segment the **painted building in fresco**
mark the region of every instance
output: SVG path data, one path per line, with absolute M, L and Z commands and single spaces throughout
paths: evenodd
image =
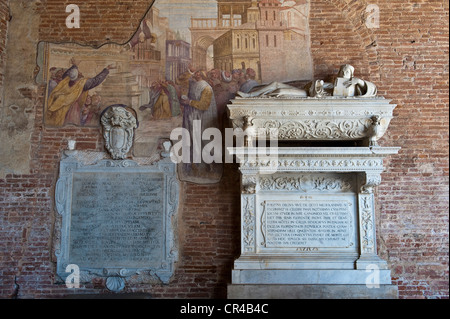
M 135 137 L 133 153 L 139 157 L 150 157 L 170 135 L 174 129 L 187 126 L 184 115 L 188 113 L 182 104 L 182 96 L 191 93 L 192 69 L 204 71 L 205 81 L 212 91 L 210 107 L 214 114 L 210 124 L 222 128 L 225 124 L 226 106 L 239 90 L 250 89 L 259 83 L 299 81 L 312 79 L 312 61 L 310 55 L 308 16 L 310 0 L 156 0 L 130 41 L 126 45 L 108 44 L 98 49 L 71 44 L 43 44 L 44 81 L 48 84 L 45 107 L 45 124 L 49 127 L 62 127 L 70 125 L 97 127 L 103 110 L 110 105 L 117 104 L 127 105 L 135 110 L 140 125 Z M 216 182 L 221 179 L 222 167 L 193 166 L 185 169 L 180 167 L 179 179 L 202 184 Z M 237 69 L 245 72 L 231 72 Z
M 255 70 L 257 80 L 263 83 L 278 81 L 306 80 L 312 78 L 312 62 L 309 51 L 309 29 L 308 25 L 309 1 L 305 0 L 290 1 L 268 0 L 218 0 L 218 18 L 192 18 L 190 31 L 192 36 L 192 52 L 194 64 L 203 69 L 207 68 L 207 51 L 209 47 L 213 46 L 214 67 L 228 72 L 234 69 L 251 68 Z

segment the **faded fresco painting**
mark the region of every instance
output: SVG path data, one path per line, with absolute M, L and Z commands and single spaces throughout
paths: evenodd
M 222 129 L 226 124 L 226 106 L 238 91 L 248 93 L 257 86 L 274 82 L 307 81 L 313 77 L 308 18 L 310 0 L 156 0 L 130 41 L 125 45 L 107 44 L 98 49 L 71 44 L 44 44 L 44 80 L 47 84 L 46 100 L 44 113 L 46 127 L 63 127 L 71 125 L 90 127 L 98 127 L 101 113 L 108 105 L 123 104 L 132 107 L 137 113 L 140 126 L 136 133 L 134 155 L 139 157 L 152 155 L 170 135 L 173 130 L 181 127 L 192 133 L 194 121 L 201 121 L 201 130 L 211 127 Z M 185 163 L 179 165 L 180 180 L 198 183 L 217 183 L 222 175 L 222 164 Z

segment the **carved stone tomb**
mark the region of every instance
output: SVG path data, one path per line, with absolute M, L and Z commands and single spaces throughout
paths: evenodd
M 392 118 L 395 107 L 383 98 L 329 98 L 238 98 L 229 105 L 229 115 L 236 128 L 247 129 L 248 141 L 268 139 L 275 132 L 277 140 L 292 143 L 285 147 L 260 149 L 249 144 L 228 149 L 239 160 L 242 177 L 241 214 L 241 257 L 235 261 L 228 293 L 230 298 L 395 298 L 398 292 L 391 282 L 391 273 L 386 262 L 377 255 L 374 189 L 381 183 L 385 157 L 399 153 L 399 148 L 389 148 L 378 146 L 378 140 L 384 135 Z

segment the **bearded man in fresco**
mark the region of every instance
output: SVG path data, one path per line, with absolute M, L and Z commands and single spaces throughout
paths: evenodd
M 71 61 L 72 67 L 67 70 L 58 84 L 53 90 L 48 99 L 47 108 L 45 116 L 45 121 L 48 126 L 61 127 L 64 125 L 68 112 L 73 108 L 79 108 L 78 114 L 80 114 L 81 108 L 86 102 L 89 90 L 93 89 L 103 83 L 109 74 L 109 70 L 116 68 L 109 64 L 105 69 L 96 76 L 90 79 L 83 78 L 78 69 L 79 62 L 72 58 Z
M 203 71 L 196 71 L 189 81 L 189 91 L 188 96 L 183 96 L 181 101 L 184 106 L 183 121 L 183 126 L 189 133 L 190 157 L 190 163 L 185 163 L 181 166 L 182 174 L 181 179 L 195 182 L 202 181 L 216 182 L 220 180 L 222 173 L 222 163 L 204 163 L 202 156 L 202 151 L 208 142 L 203 140 L 199 141 L 195 138 L 198 134 L 202 135 L 208 128 L 218 128 L 217 106 L 214 94 L 213 89 L 207 81 L 207 74 Z M 196 158 L 201 160 L 198 163 Z M 194 122 L 197 122 L 198 128 Z

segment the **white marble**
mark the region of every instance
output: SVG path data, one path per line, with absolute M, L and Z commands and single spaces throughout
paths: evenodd
M 134 143 L 134 131 L 138 126 L 136 117 L 131 112 L 127 110 L 125 105 L 114 105 L 107 108 L 102 115 L 101 119 L 101 123 L 103 127 L 103 134 L 105 142 L 105 147 L 110 153 L 113 160 L 123 160 L 127 158 L 127 155 Z
M 229 116 L 235 129 L 239 128 L 243 130 L 249 129 L 249 134 L 253 140 L 257 139 L 271 139 L 271 130 L 276 129 L 276 140 L 284 141 L 363 141 L 368 145 L 376 146 L 377 142 L 384 136 L 393 118 L 393 111 L 397 107 L 382 97 L 364 98 L 353 97 L 345 98 L 330 97 L 322 98 L 244 98 L 237 97 L 228 107 Z M 246 119 L 251 125 L 245 124 Z
M 66 272 L 66 267 L 71 264 L 77 265 L 81 272 L 81 283 L 90 282 L 93 278 L 100 277 L 107 278 L 107 288 L 116 292 L 122 290 L 128 278 L 139 275 L 141 283 L 169 282 L 175 271 L 175 265 L 178 259 L 177 226 L 177 217 L 179 186 L 176 176 L 176 166 L 169 157 L 159 158 L 150 164 L 141 164 L 137 161 L 104 159 L 105 153 L 94 154 L 77 151 L 65 151 L 60 166 L 60 174 L 56 187 L 55 195 L 56 209 L 59 214 L 57 236 L 55 244 L 55 253 L 57 260 L 57 274 L 63 281 L 70 274 Z
M 274 284 L 297 285 L 301 284 L 306 285 L 364 285 L 368 283 L 370 279 L 366 270 L 347 270 L 325 269 L 285 270 L 256 270 L 234 270 L 232 274 L 233 283 L 238 284 Z M 390 270 L 380 270 L 378 276 L 378 285 L 388 285 L 392 283 Z
M 278 147 L 276 143 L 271 147 L 262 148 L 250 143 L 227 149 L 239 162 L 242 176 L 241 215 L 241 254 L 234 264 L 232 285 L 356 285 L 368 285 L 373 274 L 378 285 L 392 285 L 391 274 L 387 262 L 379 257 L 376 244 L 375 189 L 380 184 L 386 157 L 397 155 L 401 148 L 379 146 L 378 141 L 385 133 L 393 117 L 394 105 L 382 98 L 328 98 L 237 98 L 228 109 L 235 128 L 248 129 L 248 141 L 270 138 L 269 131 L 274 128 L 278 130 L 276 140 L 303 141 L 364 141 L 361 147 Z

